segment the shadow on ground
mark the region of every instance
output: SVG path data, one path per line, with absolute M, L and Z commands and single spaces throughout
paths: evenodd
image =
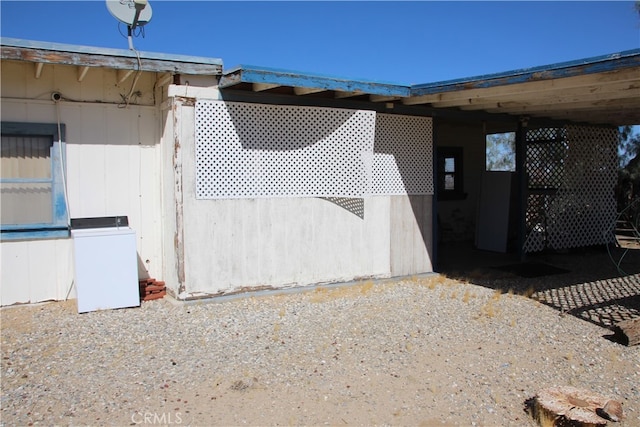
M 497 290 L 510 291 L 530 297 L 556 309 L 563 314 L 569 314 L 609 329 L 620 321 L 640 317 L 640 249 L 625 249 L 613 247 L 593 247 L 569 251 L 564 253 L 548 252 L 528 255 L 523 262 L 515 255 L 488 252 L 474 249 L 471 243 L 442 244 L 439 249 L 438 272 L 453 278 Z

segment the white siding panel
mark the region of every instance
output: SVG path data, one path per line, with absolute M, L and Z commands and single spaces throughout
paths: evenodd
M 10 242 L 3 242 L 1 254 L 1 273 L 0 306 L 22 303 L 33 303 L 52 300 L 62 300 L 68 297 L 75 298 L 75 289 L 71 287 L 73 283 L 72 252 L 69 239 L 53 239 Z
M 30 302 L 34 302 L 50 300 L 56 300 L 58 273 L 57 257 L 55 254 L 55 240 L 53 241 L 33 241 L 28 243 L 27 262 L 27 266 L 29 273 L 29 291 Z M 50 285 L 53 279 L 55 286 Z M 51 272 L 56 272 L 52 276 Z
M 60 102 L 60 119 L 66 126 L 66 165 L 70 215 L 74 218 L 100 216 L 125 215 L 129 217 L 130 226 L 135 229 L 138 240 L 139 263 L 142 267 L 140 276 L 163 280 L 160 167 L 160 150 L 157 114 L 155 108 L 131 106 L 127 109 L 120 109 L 117 105 L 81 104 L 69 102 Z M 64 256 L 63 264 L 69 256 L 70 246 L 57 244 L 46 245 L 42 240 L 38 246 L 34 243 L 27 245 L 29 253 L 37 251 L 43 256 L 48 253 L 47 261 L 33 268 L 32 256 L 21 254 L 15 268 L 4 268 L 9 258 L 17 256 L 15 243 L 2 242 L 3 252 L 12 245 L 2 257 L 3 266 L 2 305 L 20 302 L 64 298 L 68 289 L 68 273 L 59 273 L 60 267 L 53 264 L 54 253 Z M 58 120 L 55 103 L 42 101 L 37 102 L 2 99 L 2 119 L 8 121 L 21 121 L 54 123 Z M 14 283 L 24 283 L 20 287 Z M 34 274 L 27 273 L 33 269 Z
M 2 242 L 2 249 L 0 253 L 1 259 L 0 284 L 1 284 L 0 301 L 1 306 L 19 303 L 26 303 L 30 302 L 30 290 L 28 252 L 28 246 L 22 242 Z

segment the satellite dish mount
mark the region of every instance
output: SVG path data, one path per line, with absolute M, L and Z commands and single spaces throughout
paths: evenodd
M 130 50 L 134 50 L 132 38 L 134 30 L 145 25 L 151 20 L 152 14 L 152 10 L 148 0 L 106 0 L 106 4 L 109 11 L 117 20 L 127 25 L 127 35 Z

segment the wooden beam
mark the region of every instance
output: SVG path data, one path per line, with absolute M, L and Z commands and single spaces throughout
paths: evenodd
M 507 102 L 516 102 L 541 103 L 548 104 L 597 100 L 628 98 L 640 97 L 640 77 L 637 81 L 606 84 L 579 88 L 559 89 L 552 93 L 547 92 L 517 93 L 507 95 L 479 97 L 431 103 L 435 107 L 459 107 L 467 109 L 485 109 L 500 103 Z
M 404 105 L 431 104 L 441 102 L 513 95 L 534 94 L 540 95 L 545 92 L 554 91 L 561 89 L 578 88 L 602 85 L 611 83 L 634 82 L 638 81 L 638 68 L 631 68 L 599 74 L 594 74 L 558 79 L 518 83 L 502 86 L 498 86 L 486 88 L 466 89 L 454 91 L 447 91 L 443 87 L 442 92 L 410 97 L 403 100 Z
M 44 66 L 44 63 L 40 62 L 35 64 L 35 79 L 39 79 L 41 76 L 42 71 Z
M 314 88 L 298 87 L 294 87 L 294 93 L 297 95 L 305 95 L 322 92 L 326 91 L 326 89 L 322 88 Z
M 173 80 L 173 74 L 171 73 L 164 73 L 159 76 L 156 81 L 156 87 L 162 87 L 172 82 Z
M 117 73 L 117 80 L 118 84 L 123 83 L 132 73 L 133 75 L 134 70 L 118 70 Z
M 88 72 L 90 67 L 86 66 L 80 66 L 82 67 L 78 67 L 78 75 L 77 80 L 78 82 L 82 82 Z
M 596 101 L 572 102 L 553 104 L 546 104 L 508 103 L 508 102 L 494 108 L 486 108 L 485 111 L 492 112 L 498 112 L 524 114 L 533 113 L 531 112 L 542 113 L 557 111 L 597 110 L 606 110 L 610 108 L 638 109 L 640 112 L 640 98 L 631 98 L 627 99 L 612 99 Z
M 280 84 L 262 83 L 252 83 L 252 90 L 255 92 L 260 92 L 268 90 L 282 86 Z
M 364 93 L 363 92 L 353 91 L 336 91 L 334 95 L 335 99 L 342 99 L 347 98 L 364 95 Z
M 394 96 L 374 95 L 370 95 L 369 99 L 370 99 L 371 102 L 385 102 L 394 101 L 400 99 L 400 97 Z

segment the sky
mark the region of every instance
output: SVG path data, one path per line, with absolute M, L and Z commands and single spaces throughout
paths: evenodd
M 139 51 L 221 58 L 226 70 L 241 64 L 290 70 L 336 77 L 402 84 L 419 84 L 487 74 L 581 59 L 640 48 L 640 17 L 632 1 L 492 1 L 447 1 L 376 2 L 360 1 L 303 2 L 195 1 L 149 0 L 152 10 L 152 19 L 132 42 Z M 109 13 L 104 0 L 86 1 L 2 1 L 0 2 L 1 36 L 7 37 L 90 46 L 127 49 L 126 28 Z

